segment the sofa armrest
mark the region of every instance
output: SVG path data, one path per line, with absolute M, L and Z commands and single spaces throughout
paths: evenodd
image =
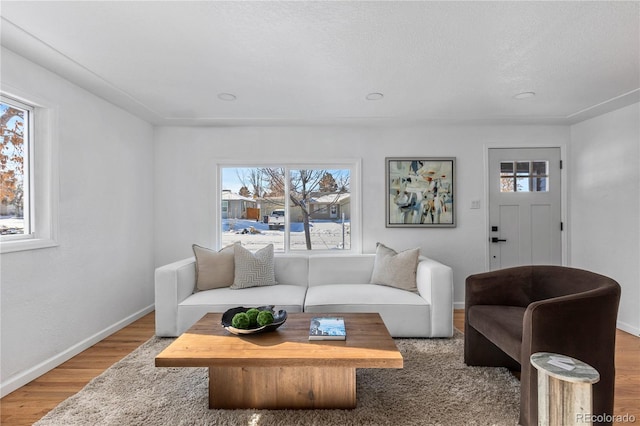
M 452 268 L 432 259 L 421 257 L 418 265 L 416 278 L 418 291 L 421 297 L 428 301 L 430 305 L 431 319 L 431 337 L 451 337 L 453 334 L 453 277 Z
M 196 281 L 195 257 L 182 260 L 157 268 L 155 272 L 155 310 L 156 336 L 178 336 L 178 304 L 194 292 Z

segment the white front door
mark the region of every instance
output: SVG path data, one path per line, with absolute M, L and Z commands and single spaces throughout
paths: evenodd
M 491 148 L 489 152 L 489 171 L 490 269 L 495 270 L 515 266 L 533 264 L 562 264 L 561 181 L 561 157 L 559 148 Z

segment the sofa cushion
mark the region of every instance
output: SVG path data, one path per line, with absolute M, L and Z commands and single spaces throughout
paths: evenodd
M 232 245 L 223 248 L 219 251 L 213 250 L 193 244 L 192 248 L 196 259 L 196 288 L 200 291 L 231 286 L 234 281 L 234 249 Z
M 370 283 L 391 286 L 417 293 L 416 276 L 419 254 L 419 249 L 417 248 L 403 251 L 399 253 L 392 249 L 380 243 L 377 244 L 375 261 Z
M 520 362 L 523 332 L 523 321 L 526 308 L 522 307 L 494 305 L 474 305 L 469 308 L 468 317 L 469 325 L 493 342 L 516 361 Z
M 330 310 L 331 306 L 335 306 L 339 305 L 344 306 L 365 305 L 369 306 L 386 305 L 417 305 L 424 306 L 428 305 L 427 301 L 418 295 L 414 293 L 391 287 L 374 284 L 330 284 L 328 285 L 316 286 L 308 288 L 305 300 L 305 308 L 323 306 Z
M 275 305 L 277 309 L 284 309 L 293 312 L 301 312 L 303 307 L 306 291 L 306 287 L 291 285 L 278 284 L 273 286 L 249 288 L 244 291 L 235 291 L 230 288 L 223 288 L 200 292 L 194 294 L 180 303 L 179 307 L 192 307 L 201 306 L 210 308 L 209 312 L 223 312 L 230 308 L 240 306 L 251 307 L 269 305 Z
M 274 264 L 274 245 L 270 244 L 254 253 L 246 249 L 237 243 L 234 247 L 235 274 L 233 284 L 230 289 L 241 289 L 262 286 L 271 286 L 276 284 Z
M 329 284 L 309 287 L 305 300 L 304 312 L 314 313 L 375 312 L 379 313 L 391 335 L 395 337 L 432 337 L 431 308 L 428 302 L 417 294 L 396 288 L 373 284 Z

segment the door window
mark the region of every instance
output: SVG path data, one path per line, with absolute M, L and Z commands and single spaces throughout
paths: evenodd
M 500 192 L 549 192 L 549 185 L 548 161 L 501 161 L 500 166 Z

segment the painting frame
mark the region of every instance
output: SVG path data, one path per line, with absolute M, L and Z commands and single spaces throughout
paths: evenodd
M 385 157 L 385 190 L 386 198 L 385 219 L 387 228 L 452 228 L 457 226 L 455 198 L 456 194 L 456 157 Z

